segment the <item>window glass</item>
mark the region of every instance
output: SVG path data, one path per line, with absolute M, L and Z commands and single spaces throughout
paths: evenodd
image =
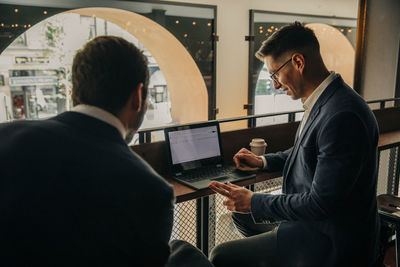
M 254 104 L 253 114 L 259 114 L 279 112 L 299 110 L 303 110 L 301 100 L 294 101 L 281 90 L 275 90 L 272 82 L 269 78 L 269 72 L 265 64 L 257 59 L 254 55 L 264 41 L 276 31 L 288 24 L 298 21 L 307 25 L 313 29 L 320 43 L 322 57 L 329 70 L 340 73 L 346 82 L 353 87 L 354 65 L 355 59 L 356 29 L 357 22 L 355 18 L 340 18 L 298 15 L 294 14 L 278 13 L 255 11 L 251 11 L 252 24 L 251 35 L 254 36 L 254 42 L 251 46 L 250 57 L 250 75 L 251 79 L 249 88 L 251 97 L 250 102 Z M 287 122 L 289 116 L 284 115 L 257 119 L 257 125 L 265 125 L 284 122 Z M 300 120 L 303 114 L 299 112 L 296 116 L 296 120 Z
M 9 64 L 9 86 L 12 105 L 12 118 L 17 119 L 42 119 L 54 116 L 66 110 L 70 110 L 72 106 L 71 99 L 71 67 L 74 54 L 88 41 L 100 35 L 112 35 L 122 37 L 130 41 L 143 50 L 149 61 L 150 74 L 149 95 L 149 108 L 144 120 L 142 127 L 149 128 L 171 123 L 170 105 L 166 81 L 154 58 L 137 39 L 115 24 L 93 17 L 87 17 L 76 14 L 58 14 L 33 26 L 26 32 L 16 38 L 9 48 L 4 50 L 1 56 L 7 58 L 14 64 Z M 14 50 L 21 40 L 29 40 L 29 44 L 22 49 Z M 155 89 L 157 85 L 163 89 L 156 94 Z M 35 55 L 29 55 L 31 50 L 35 50 Z
M 173 109 L 181 105 L 181 99 L 171 102 L 170 85 L 166 81 L 171 81 L 171 77 L 165 77 L 163 70 L 151 53 L 136 36 L 121 26 L 95 16 L 87 16 L 74 13 L 59 13 L 68 10 L 96 5 L 93 1 L 83 1 L 71 3 L 56 2 L 52 3 L 46 2 L 47 7 L 19 5 L 10 5 L 0 4 L 0 53 L 0 74 L 2 81 L 0 88 L 0 121 L 23 119 L 41 119 L 53 116 L 71 108 L 71 73 L 70 69 L 75 52 L 79 49 L 88 41 L 100 35 L 113 35 L 120 36 L 136 44 L 144 53 L 148 57 L 150 74 L 148 110 L 141 128 L 143 129 L 191 121 L 189 115 L 182 122 L 179 116 L 173 114 Z M 159 4 L 139 2 L 111 1 L 99 1 L 98 5 L 132 11 L 145 17 L 162 26 L 180 42 L 192 58 L 201 76 L 201 81 L 204 85 L 205 105 L 204 109 L 206 116 L 203 120 L 216 117 L 212 112 L 215 107 L 215 90 L 214 67 L 215 61 L 214 20 L 215 8 L 211 6 L 193 6 L 182 4 Z M 162 133 L 153 133 L 151 139 L 156 140 L 164 139 Z M 183 78 L 176 75 L 175 80 Z M 174 61 L 168 64 L 173 67 Z

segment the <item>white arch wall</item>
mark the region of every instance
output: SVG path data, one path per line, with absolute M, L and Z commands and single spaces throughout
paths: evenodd
M 76 13 L 87 16 L 94 16 L 111 22 L 119 26 L 136 37 L 153 56 L 156 60 L 166 79 L 171 100 L 171 113 L 173 121 L 177 121 L 180 123 L 185 123 L 197 121 L 203 121 L 208 119 L 208 95 L 204 80 L 196 64 L 191 56 L 179 41 L 167 30 L 155 22 L 139 14 L 119 9 L 105 8 L 84 8 L 68 11 L 65 13 Z
M 319 41 L 320 47 L 320 51 L 325 64 L 328 70 L 335 70 L 335 72 L 340 73 L 343 79 L 348 85 L 352 86 L 354 81 L 355 51 L 352 45 L 348 39 L 337 29 L 331 26 L 326 24 L 316 23 L 311 23 L 306 25 L 311 28 L 314 32 Z

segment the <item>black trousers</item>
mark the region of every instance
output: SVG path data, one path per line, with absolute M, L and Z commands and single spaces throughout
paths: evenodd
M 255 224 L 250 214 L 243 214 L 233 213 L 232 216 L 233 221 L 240 233 L 246 237 L 246 238 L 223 243 L 215 247 L 210 254 L 210 260 L 216 267 L 229 266 L 233 267 L 237 266 L 256 267 L 266 267 L 277 266 L 278 259 L 277 256 L 277 234 L 278 224 Z

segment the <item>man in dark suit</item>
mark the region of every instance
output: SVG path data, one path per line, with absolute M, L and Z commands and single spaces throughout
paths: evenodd
M 297 22 L 280 29 L 264 42 L 257 54 L 258 58 L 264 61 L 270 71 L 275 89 L 281 89 L 294 99 L 301 99 L 305 109 L 305 114 L 299 127 L 294 146 L 286 151 L 266 155 L 259 157 L 243 148 L 233 157 L 237 167 L 242 165 L 256 167 L 270 171 L 283 170 L 283 181 L 282 194 L 275 195 L 256 193 L 234 185 L 214 182 L 209 186 L 216 192 L 226 196 L 225 204 L 228 209 L 235 212 L 233 218 L 240 231 L 249 237 L 241 240 L 229 242 L 216 247 L 211 254 L 211 259 L 215 266 L 372 266 L 376 260 L 379 228 L 376 200 L 378 127 L 372 112 L 360 96 L 344 83 L 340 75 L 328 71 L 324 64 L 319 51 L 319 44 L 312 30 Z M 274 223 L 280 226 L 271 229 Z M 263 225 L 258 225 L 254 223 L 268 223 Z
M 72 69 L 72 96 L 75 108 L 50 119 L 41 121 L 19 121 L 0 125 L 0 161 L 2 165 L 0 193 L 0 261 L 2 266 L 164 266 L 170 254 L 169 240 L 172 228 L 174 195 L 172 187 L 128 147 L 124 139 L 139 128 L 146 108 L 148 76 L 147 59 L 137 47 L 119 37 L 103 36 L 90 41 L 74 58 Z M 175 253 L 172 262 L 177 262 L 179 258 Z M 174 247 L 181 248 L 183 243 L 175 243 Z

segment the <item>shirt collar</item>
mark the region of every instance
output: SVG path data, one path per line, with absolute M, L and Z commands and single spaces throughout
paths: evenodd
M 73 107 L 71 111 L 80 113 L 93 117 L 111 125 L 115 127 L 121 134 L 124 139 L 125 139 L 127 132 L 127 131 L 121 121 L 115 116 L 109 112 L 105 110 L 95 106 L 83 104 L 80 104 L 74 107 Z
M 331 71 L 328 77 L 324 79 L 321 83 L 306 100 L 303 104 L 303 108 L 306 110 L 311 110 L 312 108 L 315 104 L 320 96 L 323 92 L 329 85 L 337 76 L 337 74 L 333 71 Z

